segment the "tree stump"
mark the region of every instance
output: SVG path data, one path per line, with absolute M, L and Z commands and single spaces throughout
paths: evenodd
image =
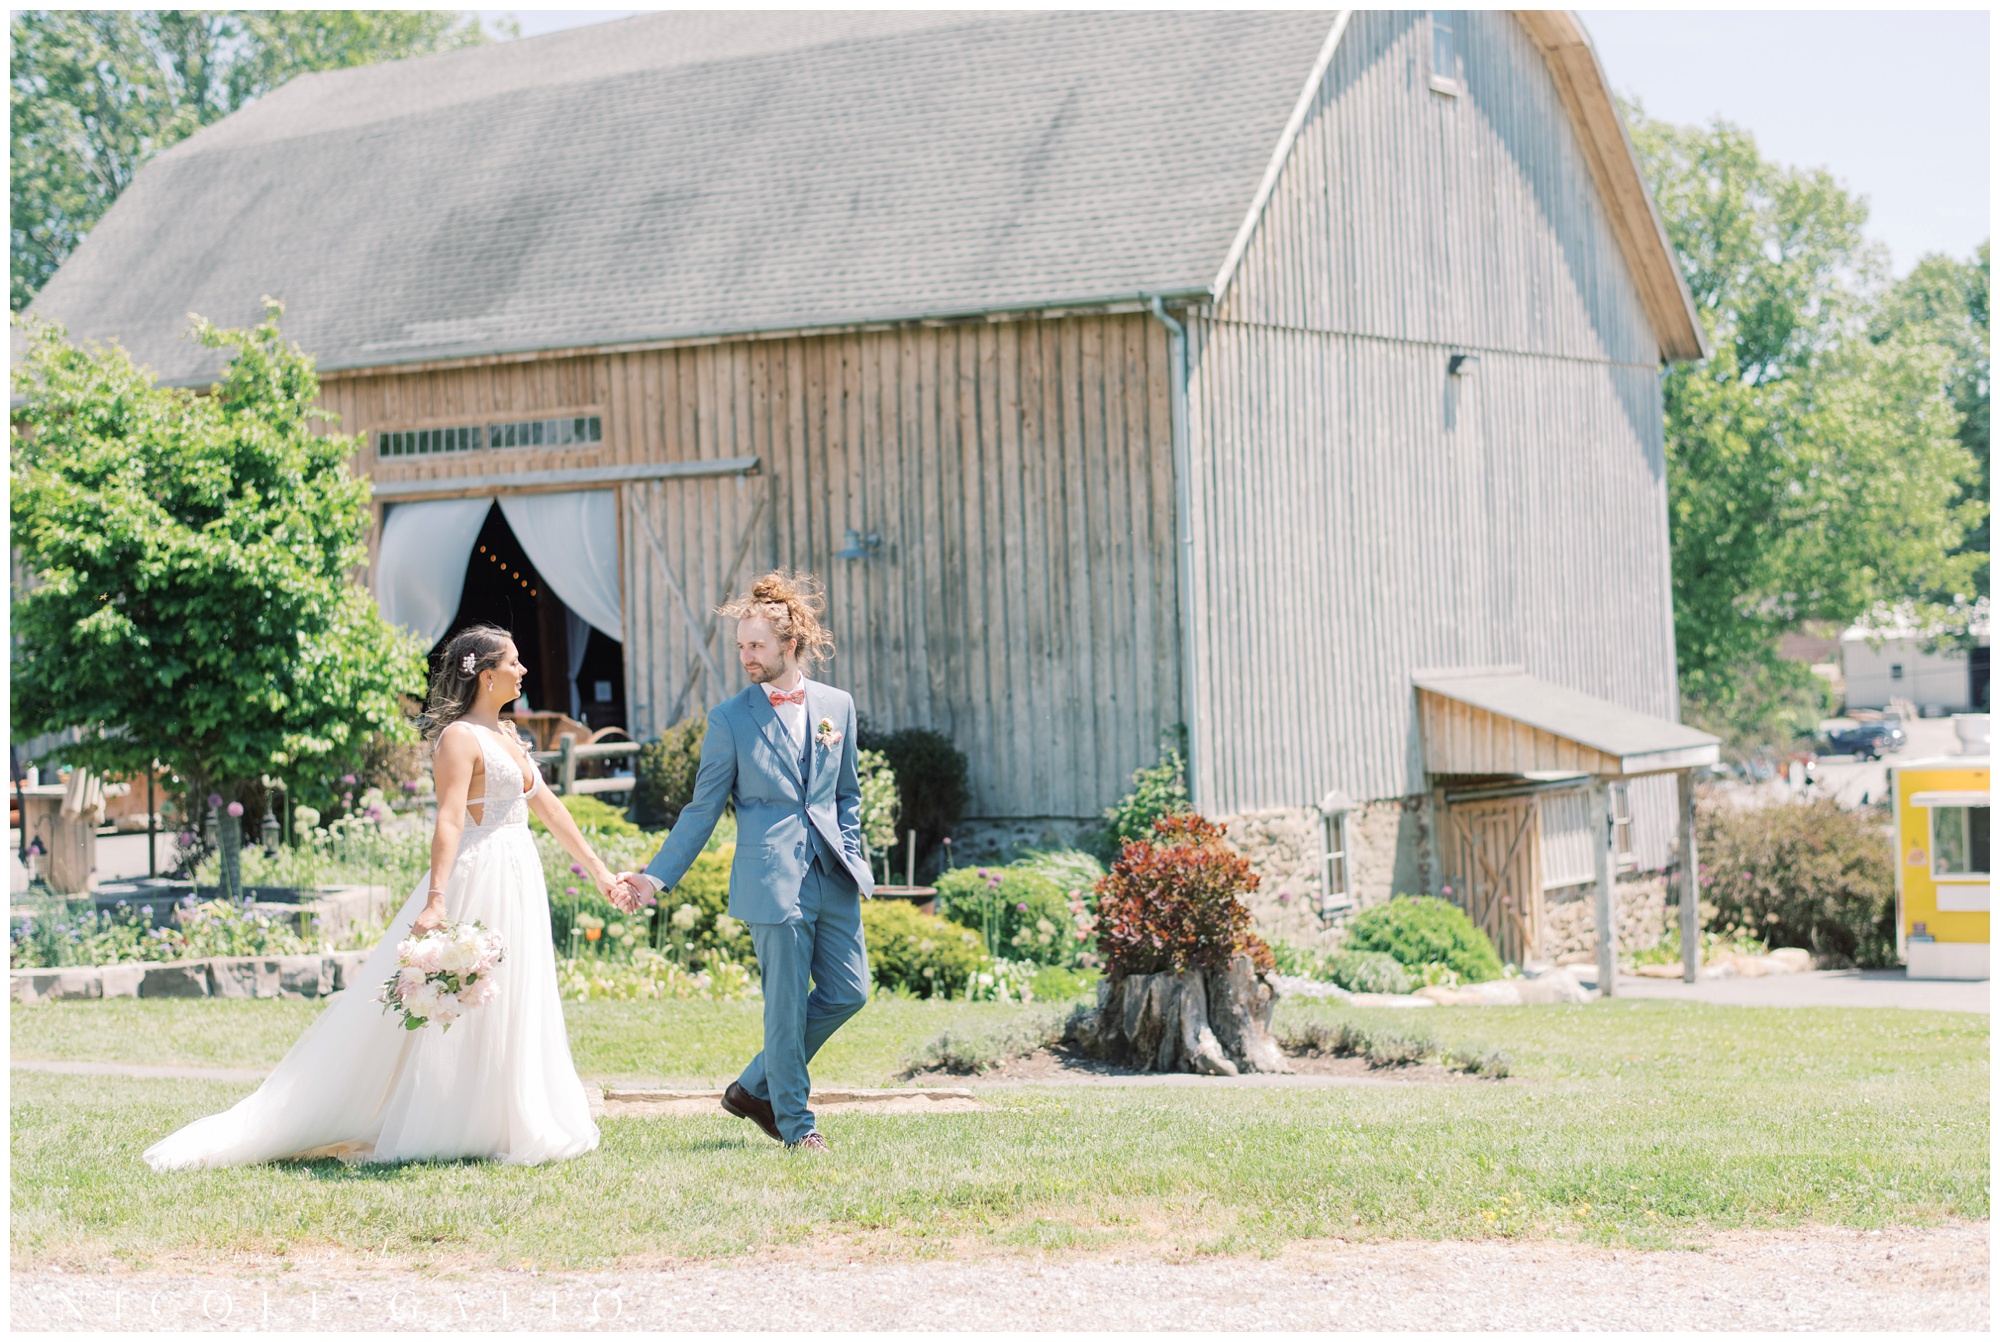
M 1237 954 L 1223 971 L 1206 974 L 1199 970 L 1112 976 L 1099 983 L 1097 1008 L 1081 1013 L 1071 1024 L 1070 1037 L 1087 1055 L 1145 1071 L 1180 1071 L 1211 1075 L 1237 1075 L 1243 1072 L 1289 1073 L 1293 1070 L 1269 1030 L 1277 992 L 1255 969 L 1249 954 Z

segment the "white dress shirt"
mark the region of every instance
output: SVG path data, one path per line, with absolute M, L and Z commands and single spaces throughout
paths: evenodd
M 806 708 L 803 702 L 791 702 L 781 703 L 772 702 L 772 707 L 791 740 L 795 758 L 803 754 L 806 742 L 807 718 Z M 768 696 L 777 688 L 767 684 L 764 688 Z M 796 690 L 803 691 L 806 682 L 802 677 Z

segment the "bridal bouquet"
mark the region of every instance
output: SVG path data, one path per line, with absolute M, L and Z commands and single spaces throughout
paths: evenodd
M 434 1022 L 446 1029 L 469 1010 L 490 1002 L 499 992 L 492 973 L 505 957 L 502 936 L 476 922 L 459 922 L 398 944 L 397 972 L 385 982 L 379 998 L 386 1012 L 400 1013 L 404 1029 L 415 1030 Z

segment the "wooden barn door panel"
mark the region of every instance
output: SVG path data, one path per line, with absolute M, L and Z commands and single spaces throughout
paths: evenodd
M 734 672 L 735 652 L 714 609 L 772 564 L 771 476 L 756 476 L 657 481 L 627 486 L 627 551 L 632 607 L 628 614 L 628 685 L 644 685 L 646 700 L 633 717 L 639 740 L 655 735 L 690 714 L 703 713 L 740 688 L 741 677 Z
M 1530 796 L 1454 803 L 1448 808 L 1447 868 L 1457 901 L 1492 940 L 1503 960 L 1518 964 L 1538 954 L 1540 940 L 1542 872 L 1539 817 L 1535 797 Z

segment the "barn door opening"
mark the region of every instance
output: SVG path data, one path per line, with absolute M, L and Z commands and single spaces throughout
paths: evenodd
M 1446 868 L 1455 899 L 1489 936 L 1503 961 L 1520 964 L 1539 955 L 1543 920 L 1541 830 L 1538 800 L 1533 794 L 1487 799 L 1465 798 L 1447 799 Z
M 445 635 L 432 650 L 433 666 L 451 634 L 471 624 L 486 623 L 510 630 L 529 673 L 523 696 L 534 710 L 571 716 L 592 729 L 624 725 L 625 700 L 622 646 L 585 621 L 557 596 L 499 507 L 489 509 L 467 562 L 461 600 Z

